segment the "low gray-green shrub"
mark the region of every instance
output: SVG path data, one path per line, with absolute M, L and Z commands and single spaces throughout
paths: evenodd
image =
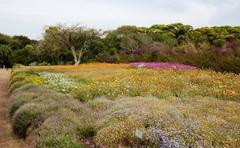
M 15 83 L 21 81 L 25 80 L 24 79 L 24 78 L 25 77 L 20 74 L 16 74 L 16 76 L 12 77 L 9 84 L 9 87 Z
M 26 137 L 26 132 L 29 126 L 35 122 L 40 121 L 43 116 L 44 113 L 42 112 L 46 109 L 43 106 L 35 104 L 27 104 L 23 106 L 22 106 L 15 114 L 12 119 L 13 129 L 14 133 L 20 137 Z
M 57 98 L 60 100 L 66 98 L 65 101 L 67 98 L 65 97 L 67 96 L 59 93 L 57 93 L 57 92 L 43 87 L 34 85 L 32 84 L 28 84 L 23 86 L 22 86 L 14 91 L 10 97 L 9 110 L 9 116 L 12 117 L 18 108 L 19 108 L 23 105 L 34 100 L 35 99 L 40 97 L 40 96 L 45 99 L 48 99 Z M 40 100 L 36 102 L 42 102 L 40 101 L 44 99 L 37 99 Z M 64 100 L 64 103 L 61 103 L 65 105 L 66 104 Z M 62 101 L 58 101 L 60 102 Z
M 28 102 L 32 100 L 38 96 L 38 94 L 30 92 L 20 92 L 22 93 L 17 93 L 19 94 L 11 97 L 10 96 L 10 101 L 8 109 L 10 119 L 11 118 L 12 118 L 17 110 L 23 105 Z
M 36 85 L 29 83 L 30 84 L 25 84 L 16 89 L 11 93 L 11 97 L 14 96 L 18 95 L 20 93 L 24 92 L 35 93 L 40 95 L 44 94 L 48 92 L 49 93 L 56 92 L 43 86 Z
M 38 144 L 37 142 L 36 148 L 84 148 L 85 146 L 78 141 L 77 140 L 76 138 L 70 135 L 66 134 L 58 134 L 60 135 L 56 135 L 52 137 L 48 137 L 50 136 L 43 138 Z
M 90 100 L 86 103 L 88 107 L 92 108 L 90 109 L 99 110 L 105 110 L 110 107 L 114 104 L 114 101 L 106 98 L 104 97 L 99 97 L 97 98 L 96 98 L 92 100 Z
M 70 96 L 60 93 L 50 88 L 41 85 L 37 85 L 31 81 L 36 81 L 35 74 L 30 73 L 28 74 L 23 71 L 14 70 L 12 73 L 11 80 L 9 87 L 10 98 L 9 109 L 9 115 L 12 120 L 13 128 L 13 132 L 20 137 L 25 137 L 28 139 L 33 139 L 34 143 L 32 143 L 33 146 L 38 148 L 75 148 L 84 147 L 79 140 L 79 133 L 80 121 L 84 118 L 80 118 L 75 114 L 81 115 L 86 114 L 90 114 L 90 111 L 84 109 L 84 107 L 78 100 L 74 99 Z M 29 81 L 23 76 L 33 75 L 32 77 L 28 77 Z
M 54 147 L 59 148 L 79 148 L 84 147 L 78 139 L 77 130 L 80 125 L 81 125 L 81 121 L 78 117 L 77 114 L 69 110 L 63 109 L 62 109 L 47 118 L 41 125 L 38 129 L 34 130 L 29 130 L 29 136 L 27 139 L 28 142 L 33 144 L 34 147 L 41 148 L 50 148 Z
M 15 90 L 27 84 L 31 84 L 31 82 L 29 81 L 24 80 L 22 81 L 18 81 L 14 83 L 9 86 L 8 93 L 10 94 Z
M 43 103 L 28 103 L 19 108 L 15 114 L 12 119 L 14 133 L 20 137 L 26 137 L 26 133 L 28 128 L 33 125 L 36 125 L 41 122 L 50 115 L 56 110 L 58 109 L 58 106 L 55 106 L 51 104 Z

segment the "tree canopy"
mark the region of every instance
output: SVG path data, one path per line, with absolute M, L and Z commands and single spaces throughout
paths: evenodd
M 179 23 L 164 25 L 159 24 L 148 27 L 126 26 L 122 26 L 114 30 L 109 31 L 105 34 L 98 30 L 77 25 L 68 26 L 66 25 L 56 25 L 47 27 L 44 31 L 43 37 L 40 41 L 32 40 L 27 37 L 19 35 L 17 36 L 11 36 L 0 34 L 1 58 L 1 65 L 7 65 L 11 66 L 18 63 L 20 64 L 29 65 L 40 64 L 38 65 L 50 64 L 54 65 L 59 64 L 78 64 L 82 62 L 89 62 L 93 61 L 106 62 L 113 62 L 117 63 L 122 62 L 149 61 L 159 61 L 178 62 L 192 65 L 204 68 L 211 68 L 218 71 L 230 71 L 240 73 L 240 44 L 240 26 L 228 26 L 193 28 L 192 26 Z
M 42 42 L 47 46 L 53 49 L 62 50 L 67 50 L 71 51 L 74 61 L 75 64 L 79 64 L 84 53 L 89 49 L 88 47 L 90 46 L 90 42 L 94 40 L 98 40 L 100 37 L 100 32 L 94 29 L 90 29 L 76 25 L 72 26 L 68 26 L 58 25 L 56 26 L 51 26 L 47 28 L 44 34 L 44 38 Z

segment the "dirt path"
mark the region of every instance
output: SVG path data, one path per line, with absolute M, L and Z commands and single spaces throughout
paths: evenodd
M 12 132 L 11 124 L 8 117 L 7 108 L 8 97 L 7 93 L 7 89 L 10 76 L 10 70 L 4 70 L 0 69 L 0 148 L 25 148 L 24 142 L 16 137 L 14 135 Z

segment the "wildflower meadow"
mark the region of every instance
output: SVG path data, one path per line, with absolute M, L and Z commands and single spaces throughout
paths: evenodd
M 240 147 L 240 106 L 239 102 L 240 94 L 240 76 L 232 73 L 222 73 L 209 70 L 204 70 L 191 66 L 179 64 L 163 63 L 142 63 L 118 64 L 96 63 L 73 66 L 34 66 L 17 68 L 13 70 L 11 82 L 9 88 L 11 94 L 9 110 L 13 124 L 14 132 L 18 135 L 26 138 L 29 143 L 37 147 L 50 147 L 57 144 L 61 147 L 91 147 L 95 146 L 102 147 L 134 147 L 139 146 L 162 147 Z M 143 135 L 140 140 L 135 135 L 136 130 L 140 131 Z

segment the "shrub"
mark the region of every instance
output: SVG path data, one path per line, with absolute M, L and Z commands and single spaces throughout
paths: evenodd
M 37 125 L 41 122 L 55 110 L 58 108 L 57 106 L 53 105 L 51 107 L 51 105 L 40 103 L 42 104 L 31 103 L 29 103 L 24 105 L 20 108 L 18 110 L 15 114 L 12 119 L 13 125 L 13 130 L 15 134 L 21 137 L 26 137 L 26 134 L 27 130 L 30 126 Z
M 220 145 L 228 147 L 238 147 L 240 143 L 237 140 L 236 136 L 240 128 L 237 116 L 240 105 L 233 101 L 229 101 L 226 105 L 226 101 L 212 98 L 204 98 L 200 97 L 194 98 L 177 98 L 173 97 L 165 99 L 161 99 L 145 97 L 136 97 L 130 98 L 117 99 L 115 103 L 105 111 L 101 111 L 101 117 L 96 121 L 97 133 L 95 140 L 98 144 L 102 144 L 109 147 L 115 147 L 119 144 L 128 147 L 135 146 L 136 140 L 134 133 L 136 129 L 140 129 L 143 133 L 143 138 L 141 141 L 141 145 L 151 145 L 154 147 L 207 147 L 205 146 L 219 147 Z M 229 113 L 236 118 L 229 120 Z
M 44 80 L 40 77 L 39 77 L 37 72 L 33 71 L 29 70 L 31 71 L 24 71 L 16 69 L 14 69 L 11 75 L 11 79 L 9 85 L 9 93 L 10 93 L 17 88 L 19 88 L 19 87 L 28 83 L 33 83 L 31 84 L 39 85 L 44 83 Z
M 25 105 L 19 109 L 13 117 L 12 121 L 13 125 L 13 130 L 15 134 L 21 137 L 26 137 L 26 132 L 29 126 L 31 126 L 33 123 L 38 122 L 42 119 L 44 115 L 45 109 L 42 105 L 32 104 L 27 104 Z
M 60 135 L 56 135 L 53 137 L 48 137 L 50 136 L 43 138 L 38 144 L 37 142 L 36 148 L 84 148 L 85 146 L 77 141 L 76 138 L 70 135 L 66 134 L 58 134 Z
M 24 85 L 28 84 L 32 84 L 30 83 L 32 82 L 28 81 L 22 80 L 24 81 L 19 81 L 12 84 L 10 86 L 8 90 L 9 94 L 10 94 L 15 90 L 18 88 L 19 88 Z
M 70 110 L 74 112 L 80 112 L 82 108 L 82 105 L 76 100 L 75 100 L 71 97 L 64 94 L 59 93 L 55 91 L 46 91 L 45 94 L 42 95 L 35 99 L 31 101 L 32 103 L 41 104 L 45 104 L 49 106 L 54 107 L 54 105 L 56 109 L 61 108 L 69 109 Z
M 9 115 L 11 119 L 15 113 L 20 107 L 26 103 L 27 103 L 32 100 L 38 96 L 38 94 L 29 92 L 20 92 L 22 93 L 18 93 L 18 95 L 11 97 L 10 96 L 10 101 L 8 109 L 9 109 Z
M 56 93 L 57 92 L 53 90 L 43 86 L 34 85 L 34 84 L 29 83 L 24 85 L 16 89 L 11 93 L 11 97 L 17 96 L 17 95 L 22 93 L 23 92 L 35 93 L 39 95 L 48 94 Z
M 134 133 L 136 129 L 140 129 L 144 132 L 144 128 L 140 122 L 132 120 L 124 120 L 126 121 L 122 121 L 116 124 L 111 125 L 100 130 L 98 132 L 96 136 L 96 142 L 99 144 L 104 145 L 110 147 L 117 147 L 118 144 L 123 145 L 132 145 L 132 146 L 136 144 L 137 142 L 137 140 Z
M 105 110 L 110 107 L 110 106 L 114 104 L 114 101 L 108 99 L 104 97 L 99 97 L 101 98 L 96 98 L 92 100 L 90 100 L 87 102 L 87 106 L 95 110 Z
M 13 68 L 11 72 L 11 78 L 15 77 L 17 75 L 22 73 L 23 71 L 19 68 Z
M 76 112 L 80 112 L 81 105 L 76 99 L 75 101 L 72 97 L 56 92 L 56 91 L 39 86 L 28 84 L 17 89 L 13 92 L 11 96 L 11 100 L 9 108 L 9 113 L 12 118 L 13 124 L 13 129 L 16 134 L 23 137 L 26 136 L 26 132 L 29 126 L 36 124 L 43 120 L 48 116 L 57 111 L 58 109 L 63 108 Z
M 23 67 L 25 66 L 22 64 L 16 64 L 12 67 L 14 68 L 18 68 Z
M 136 144 L 137 140 L 134 133 L 136 129 L 140 129 L 144 133 L 144 137 L 141 142 L 146 142 L 147 140 L 148 134 L 146 130 L 146 128 L 149 123 L 149 118 L 151 118 L 151 109 L 152 111 L 156 105 L 157 107 L 159 103 L 159 99 L 151 97 L 145 97 L 147 98 L 139 97 L 134 97 L 132 98 L 124 98 L 116 99 L 113 105 L 106 109 L 102 114 L 102 118 L 100 118 L 96 124 L 96 126 L 98 130 L 96 137 L 96 141 L 98 144 L 102 144 L 111 147 L 113 147 L 119 144 L 127 146 L 133 146 Z
M 79 141 L 77 137 L 79 133 L 78 129 L 82 129 L 84 128 L 79 128 L 80 122 L 76 115 L 72 112 L 77 112 L 78 114 L 82 114 L 91 113 L 88 111 L 84 111 L 83 106 L 76 100 L 69 96 L 55 91 L 46 87 L 35 85 L 34 81 L 38 81 L 39 77 L 34 75 L 36 73 L 23 72 L 25 73 L 14 71 L 9 91 L 11 94 L 11 99 L 9 107 L 9 114 L 12 119 L 13 129 L 14 133 L 20 137 L 25 137 L 29 135 L 29 134 L 34 135 L 36 143 L 32 145 L 35 147 L 45 147 L 74 148 L 84 147 Z M 89 135 L 88 130 L 91 128 L 86 128 L 88 129 L 84 132 L 85 136 Z M 58 111 L 59 109 L 63 109 L 62 111 Z M 39 133 L 35 135 L 31 133 Z M 56 117 L 56 120 L 51 120 Z M 49 118 L 47 117 L 52 116 Z
M 84 138 L 91 138 L 95 136 L 96 134 L 96 128 L 93 123 L 86 123 L 82 125 L 77 129 L 79 136 L 80 136 Z
M 37 64 L 40 66 L 47 66 L 51 65 L 51 64 L 44 61 L 44 62 Z
M 33 62 L 28 65 L 30 66 L 37 66 L 37 62 Z
M 24 79 L 24 75 L 20 74 L 17 74 L 11 78 L 9 85 L 9 87 L 15 83 L 21 81 L 25 80 Z
M 53 147 L 66 148 L 83 147 L 77 137 L 77 129 L 81 124 L 81 123 L 78 117 L 74 112 L 64 109 L 62 109 L 47 118 L 38 129 L 34 130 L 29 130 L 29 136 L 27 140 L 35 147 L 39 147 L 40 148 L 44 147 L 48 148 Z

